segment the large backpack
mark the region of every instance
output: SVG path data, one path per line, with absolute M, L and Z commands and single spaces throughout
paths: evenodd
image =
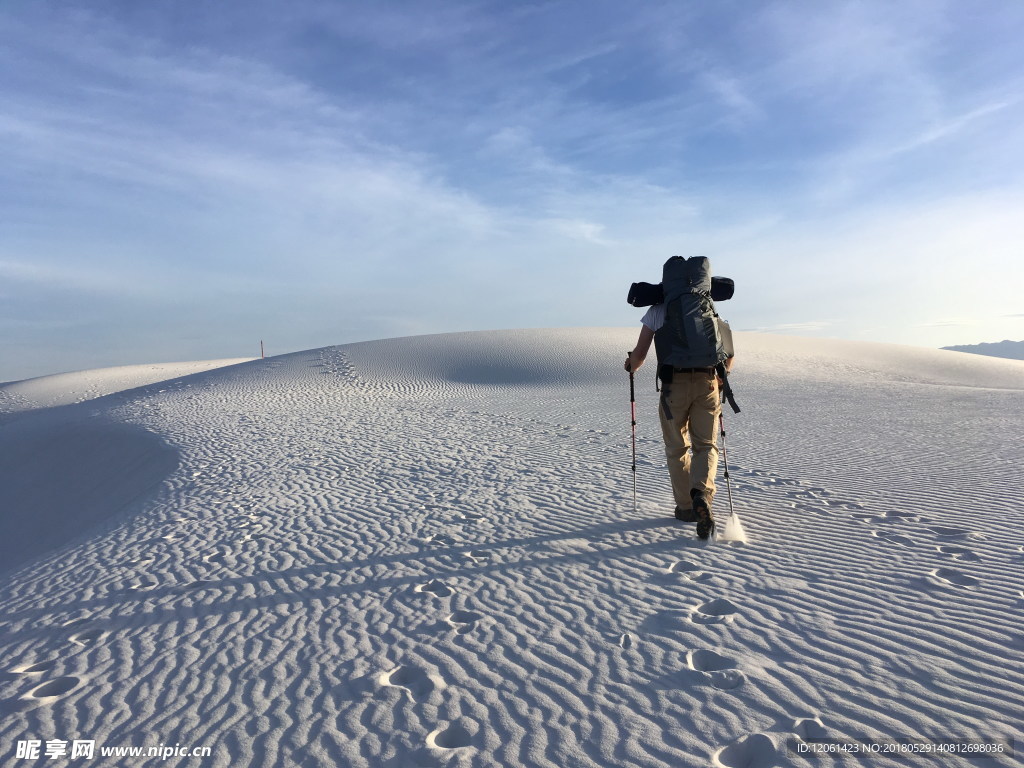
M 670 368 L 713 368 L 725 361 L 730 354 L 724 343 L 711 294 L 712 282 L 709 259 L 701 256 L 689 257 L 673 256 L 664 265 L 662 282 L 666 314 L 664 324 L 655 334 L 655 345 L 660 366 Z

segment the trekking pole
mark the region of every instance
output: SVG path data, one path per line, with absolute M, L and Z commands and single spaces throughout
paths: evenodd
M 730 518 L 735 517 L 731 489 L 730 475 L 727 455 L 726 442 L 726 434 L 724 426 L 724 418 L 720 410 L 719 416 L 722 442 L 722 451 L 724 463 L 724 477 L 726 481 L 730 511 Z
M 634 515 L 636 512 L 636 414 L 635 396 L 634 379 L 634 374 L 630 363 L 629 375 L 630 379 L 631 426 L 632 434 L 632 464 L 633 486 L 633 507 Z M 626 354 L 631 356 L 631 351 Z

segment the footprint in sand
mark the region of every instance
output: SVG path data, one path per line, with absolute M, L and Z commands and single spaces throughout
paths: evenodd
M 827 507 L 829 503 L 828 499 L 833 495 L 823 488 L 815 487 L 808 488 L 794 491 L 789 491 L 785 494 L 788 498 L 810 502 L 814 502 Z
M 456 633 L 460 635 L 466 634 L 474 630 L 477 626 L 478 622 L 484 618 L 482 614 L 471 611 L 461 610 L 454 612 L 447 617 L 446 622 L 455 629 Z
M 403 689 L 411 701 L 416 702 L 428 699 L 434 691 L 440 691 L 445 689 L 446 685 L 440 676 L 426 671 L 418 667 L 409 665 L 410 666 L 399 666 L 392 670 L 381 674 L 378 679 L 379 683 L 384 686 Z
M 415 593 L 426 593 L 434 596 L 443 598 L 452 596 L 456 591 L 440 580 L 433 579 L 426 583 L 416 586 Z
M 83 647 L 95 644 L 104 633 L 103 629 L 95 628 L 74 634 L 69 638 L 70 642 Z
M 922 516 L 918 513 L 909 511 L 899 510 L 891 510 L 888 514 L 897 521 L 904 522 L 902 521 L 917 522 L 922 521 Z
M 667 570 L 667 573 L 675 575 L 690 581 L 704 581 L 711 578 L 711 574 L 704 572 L 698 564 L 686 560 L 674 562 Z
M 745 675 L 737 668 L 734 660 L 710 650 L 694 650 L 687 653 L 687 665 L 690 670 L 701 673 L 709 684 L 718 689 L 729 690 L 740 687 L 745 681 Z
M 202 557 L 201 559 L 203 563 L 214 565 L 220 565 L 224 563 L 229 553 L 225 551 L 215 551 Z
M 731 744 L 715 753 L 713 762 L 714 766 L 729 768 L 771 768 L 779 764 L 780 753 L 773 740 L 765 734 L 754 734 L 743 738 Z
M 81 679 L 75 676 L 63 676 L 51 680 L 36 687 L 25 695 L 23 698 L 27 700 L 34 700 L 47 702 L 55 700 L 65 695 L 76 688 L 82 683 Z
M 48 660 L 29 664 L 22 665 L 11 670 L 12 674 L 31 676 L 40 675 L 56 666 L 58 660 Z
M 827 738 L 827 732 L 819 717 L 814 717 L 795 718 L 792 728 L 794 735 L 802 741 L 807 742 L 813 740 L 818 740 Z
M 887 543 L 894 544 L 905 547 L 911 547 L 915 545 L 915 541 L 910 537 L 895 533 L 884 531 L 873 530 L 871 534 L 875 537 L 881 539 Z
M 154 577 L 147 575 L 140 577 L 127 588 L 131 591 L 151 591 L 159 586 L 159 582 Z
M 241 541 L 246 542 L 251 542 L 256 540 L 266 528 L 265 524 L 251 521 L 241 523 L 238 527 L 242 530 L 247 531 L 244 537 L 242 537 Z
M 852 515 L 855 519 L 870 520 L 878 524 L 895 525 L 908 522 L 920 522 L 922 518 L 916 513 L 897 510 L 878 512 L 874 516 L 864 513 L 860 513 Z
M 939 526 L 934 526 L 927 529 L 937 537 L 948 540 L 961 540 L 979 538 L 985 538 L 981 535 L 962 528 Z
M 969 575 L 952 569 L 943 568 L 939 568 L 932 571 L 930 575 L 935 579 L 945 584 L 969 589 L 978 587 L 982 584 L 981 580 Z
M 860 522 L 870 525 L 884 524 L 889 521 L 885 513 L 876 513 L 858 512 L 851 515 L 852 518 Z
M 426 543 L 444 546 L 453 546 L 457 543 L 454 538 L 445 534 L 436 534 L 426 538 Z
M 954 560 L 965 562 L 977 562 L 981 560 L 981 557 L 972 551 L 966 548 L 957 546 L 938 546 L 937 549 L 939 553 L 950 556 Z
M 487 562 L 490 558 L 490 554 L 485 550 L 473 550 L 465 553 L 465 558 L 475 565 L 481 564 Z
M 691 609 L 689 620 L 694 623 L 706 624 L 732 623 L 739 614 L 739 608 L 729 600 L 720 598 L 706 602 Z
M 429 734 L 426 740 L 427 746 L 432 749 L 451 750 L 457 750 L 471 747 L 479 730 L 479 724 L 467 718 L 463 717 L 435 730 Z
M 857 502 L 841 501 L 836 503 L 836 507 L 837 506 L 843 509 L 854 511 L 864 510 L 864 504 Z
M 622 649 L 628 650 L 632 648 L 634 643 L 632 635 L 628 633 L 624 633 L 619 637 L 618 644 Z

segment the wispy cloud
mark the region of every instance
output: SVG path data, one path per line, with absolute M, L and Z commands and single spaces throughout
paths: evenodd
M 710 93 L 714 95 L 726 109 L 726 113 L 722 121 L 730 125 L 743 126 L 765 119 L 764 109 L 758 104 L 753 95 L 749 92 L 750 84 L 743 82 L 740 78 L 729 75 L 719 71 L 708 70 L 700 73 L 700 80 Z
M 989 314 L 1006 315 L 1018 306 L 1006 286 L 1020 283 L 1020 164 L 1024 159 L 1019 88 L 1024 62 L 1014 30 L 1024 10 L 959 19 L 959 8 L 937 4 L 755 2 L 741 15 L 721 4 L 645 3 L 624 13 L 620 2 L 575 0 L 550 4 L 338 4 L 324 0 L 299 0 L 288 7 L 257 0 L 243 13 L 230 4 L 196 4 L 68 11 L 32 3 L 0 16 L 3 113 L 0 117 L 0 269 L 24 305 L 41 306 L 65 290 L 125 321 L 144 301 L 167 315 L 241 334 L 264 321 L 289 330 L 294 346 L 408 332 L 533 325 L 633 322 L 621 297 L 632 280 L 654 278 L 669 254 L 708 253 L 741 287 L 730 309 L 735 326 L 771 331 L 860 334 L 863 313 L 894 312 L 917 339 L 963 295 L 985 295 Z M 973 269 L 952 275 L 936 266 L 967 258 Z M 984 288 L 986 272 L 999 276 L 995 288 Z
M 918 324 L 917 327 L 924 328 L 945 328 L 962 327 L 974 325 L 974 321 L 964 318 L 953 318 L 951 319 L 940 319 L 928 322 Z
M 745 328 L 741 330 L 757 333 L 793 333 L 797 334 L 814 333 L 821 331 L 833 325 L 833 321 L 807 321 L 796 323 L 784 323 L 768 326 L 752 328 Z

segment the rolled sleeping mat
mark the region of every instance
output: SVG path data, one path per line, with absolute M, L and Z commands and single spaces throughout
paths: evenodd
M 664 299 L 664 294 L 662 284 L 652 284 L 644 282 L 635 282 L 630 287 L 626 302 L 635 307 L 645 307 L 662 303 Z M 734 294 L 734 282 L 731 278 L 721 277 L 711 277 L 711 297 L 713 301 L 725 301 L 731 299 Z

